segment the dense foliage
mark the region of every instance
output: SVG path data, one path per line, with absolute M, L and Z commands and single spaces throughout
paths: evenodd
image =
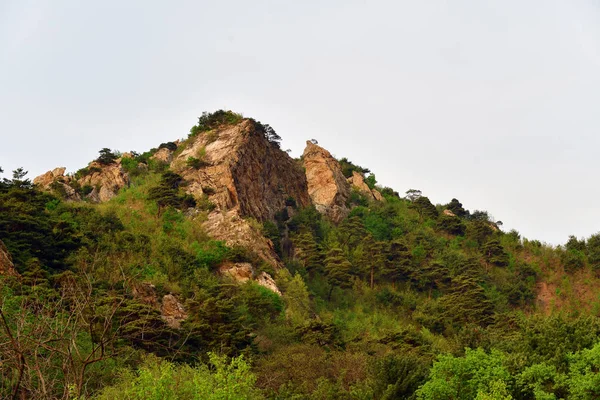
M 554 248 L 521 237 L 517 231 L 503 232 L 486 211 L 467 211 L 458 199 L 436 206 L 418 190 L 410 189 L 404 198 L 389 188 L 379 188 L 386 201 L 376 202 L 355 191 L 349 201 L 351 213 L 337 225 L 325 219 L 314 207 L 300 208 L 292 198 L 273 220 L 262 222 L 263 235 L 271 239 L 286 268 L 274 272 L 251 249 L 232 247 L 210 238 L 201 227 L 214 205 L 184 194 L 184 178 L 152 159 L 156 149 L 121 160 L 133 183 L 106 204 L 68 203 L 33 186 L 22 169 L 0 182 L 0 237 L 11 254 L 20 278 L 0 276 L 0 398 L 128 399 L 532 399 L 594 399 L 600 397 L 600 304 L 593 294 L 600 265 L 600 233 L 583 240 L 571 236 L 565 246 Z M 229 262 L 249 262 L 273 273 L 282 296 L 252 282 L 237 284 L 215 272 Z M 168 293 L 180 299 L 188 315 L 178 328 L 168 325 L 161 315 L 157 302 Z M 202 115 L 192 134 L 207 133 L 221 125 L 239 122 L 241 115 L 226 111 Z M 342 158 L 341 165 L 345 176 L 370 172 Z M 257 122 L 271 143 L 281 140 L 272 128 Z M 100 163 L 113 163 L 115 153 L 102 150 Z M 178 145 L 169 141 L 159 146 L 177 152 Z M 576 285 L 587 285 L 591 293 L 576 290 Z M 368 186 L 377 185 L 373 174 Z

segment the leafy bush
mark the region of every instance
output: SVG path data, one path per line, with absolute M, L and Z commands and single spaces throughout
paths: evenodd
M 153 357 L 148 357 L 139 369 L 134 373 L 127 371 L 123 373 L 118 384 L 104 389 L 97 399 L 101 400 L 219 400 L 223 399 L 236 400 L 264 399 L 259 390 L 255 388 L 256 377 L 251 371 L 250 366 L 242 356 L 230 360 L 214 353 L 209 353 L 209 364 L 192 367 L 185 364 L 179 365 Z

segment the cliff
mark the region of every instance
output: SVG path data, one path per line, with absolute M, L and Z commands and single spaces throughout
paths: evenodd
M 328 151 L 314 143 L 307 141 L 303 156 L 303 162 L 306 172 L 306 177 L 308 185 L 308 193 L 317 210 L 328 217 L 337 222 L 344 218 L 348 212 L 346 205 L 350 192 L 350 186 L 343 174 L 340 166 L 338 162 Z
M 309 205 L 310 201 L 307 190 L 307 181 L 300 166 L 274 143 L 270 143 L 260 131 L 255 122 L 251 120 L 245 120 L 238 124 L 225 127 L 197 135 L 172 162 L 172 168 L 190 182 L 187 191 L 197 197 L 207 194 L 212 202 L 221 210 L 237 210 L 241 216 L 247 216 L 262 220 L 273 219 L 276 213 L 282 210 L 286 205 L 286 200 L 293 199 L 301 207 Z M 189 158 L 198 160 L 199 168 L 187 166 Z

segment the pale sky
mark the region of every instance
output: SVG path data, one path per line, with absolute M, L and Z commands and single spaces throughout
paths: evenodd
M 600 50 L 600 0 L 388 1 L 126 1 L 0 0 L 0 164 L 6 172 L 23 165 L 32 178 L 59 165 L 75 171 L 97 156 L 99 148 L 144 151 L 163 142 L 185 137 L 201 112 L 228 108 L 272 125 L 283 138 L 282 147 L 300 156 L 306 140 L 313 138 L 334 154 L 371 169 L 380 183 L 402 192 L 411 188 L 420 189 L 435 203 L 445 203 L 455 196 L 469 209 L 484 209 L 503 222 L 505 230 L 515 228 L 526 237 L 554 244 L 564 243 L 570 233 L 583 238 L 600 230 Z

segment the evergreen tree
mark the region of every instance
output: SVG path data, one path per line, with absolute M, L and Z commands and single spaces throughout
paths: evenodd
M 380 241 L 375 241 L 371 234 L 367 234 L 364 238 L 361 245 L 363 251 L 360 263 L 364 271 L 368 275 L 371 289 L 373 289 L 376 274 L 379 276 L 384 270 L 387 257 L 387 247 L 385 243 Z
M 386 279 L 390 280 L 393 284 L 403 279 L 405 279 L 411 274 L 411 253 L 403 240 L 397 239 L 390 243 L 387 253 L 387 259 L 380 274 Z
M 452 278 L 449 293 L 441 297 L 440 301 L 445 310 L 445 317 L 456 324 L 475 323 L 483 326 L 492 322 L 493 306 L 486 296 L 483 288 L 478 284 L 474 278 L 464 275 L 460 275 Z
M 99 163 L 103 165 L 108 165 L 113 163 L 118 158 L 116 154 L 111 151 L 112 150 L 108 148 L 104 148 L 99 151 L 99 157 L 95 160 Z
M 468 214 L 468 213 L 463 207 L 462 203 L 460 203 L 457 199 L 453 198 L 445 207 L 449 210 L 455 215 L 460 218 L 465 218 Z
M 507 266 L 509 262 L 509 258 L 502 245 L 498 239 L 494 238 L 485 243 L 482 249 L 485 258 L 487 262 L 491 264 L 499 267 L 503 267 Z
M 430 201 L 426 196 L 421 196 L 417 198 L 412 202 L 413 209 L 414 207 L 419 214 L 422 219 L 436 219 L 438 216 L 438 212 L 434 205 Z
M 587 241 L 588 262 L 594 271 L 600 271 L 600 234 L 593 234 Z
M 309 232 L 305 231 L 295 237 L 293 240 L 294 245 L 300 251 L 297 251 L 297 257 L 301 262 L 304 268 L 311 274 L 321 270 L 323 261 L 321 251 L 313 235 Z
M 328 296 L 329 301 L 334 287 L 346 288 L 351 287 L 351 263 L 346 258 L 342 250 L 338 247 L 334 247 L 328 251 L 325 261 L 326 270 L 325 271 L 328 283 L 330 284 L 330 290 Z

